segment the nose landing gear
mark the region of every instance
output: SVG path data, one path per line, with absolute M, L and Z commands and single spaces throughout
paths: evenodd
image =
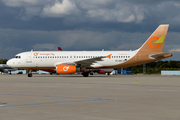
M 27 77 L 28 75 L 28 77 L 32 77 L 32 70 L 29 70 Z

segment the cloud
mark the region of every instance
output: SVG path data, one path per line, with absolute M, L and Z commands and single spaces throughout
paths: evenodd
M 59 1 L 55 1 L 57 2 L 52 6 L 49 5 L 44 8 L 43 8 L 41 16 L 46 17 L 63 17 L 63 16 L 75 13 L 78 13 L 78 9 L 75 3 L 74 3 L 69 0 L 63 0 L 61 4 Z
M 24 6 L 22 7 L 27 6 L 35 6 L 40 4 L 44 2 L 42 1 L 50 1 L 48 0 L 1 0 L 8 6 L 15 7 L 19 7 Z
M 21 19 L 21 20 L 26 21 L 28 21 L 32 19 L 33 17 L 38 16 L 39 16 L 40 12 L 41 12 L 41 8 L 39 7 L 26 7 L 26 8 L 21 10 L 19 15 Z
M 37 50 L 57 50 L 57 47 L 61 47 L 64 50 L 70 50 L 74 51 L 85 50 L 99 50 L 103 49 L 108 50 L 117 50 L 118 47 L 120 51 L 119 45 L 125 45 L 127 46 L 122 49 L 128 50 L 129 49 L 136 49 L 142 45 L 146 38 L 147 38 L 148 34 L 134 33 L 129 33 L 116 31 L 106 32 L 91 31 L 79 30 L 56 31 L 47 31 L 29 30 L 25 30 L 5 29 L 0 29 L 0 30 L 1 49 L 6 50 L 8 49 L 6 48 L 19 48 L 19 49 L 15 51 L 12 50 L 11 53 L 17 54 L 16 51 L 20 52 L 29 51 L 32 49 Z M 132 48 L 132 43 L 134 46 L 138 46 L 137 48 L 133 47 Z M 128 47 L 127 43 L 131 43 Z
M 34 50 L 39 51 L 57 51 L 58 49 L 57 45 L 56 44 L 48 43 L 44 43 L 40 44 L 35 44 L 33 47 Z
M 100 19 L 101 21 L 104 20 L 104 21 L 121 22 L 127 23 L 132 22 L 141 22 L 144 18 L 144 13 L 142 9 L 138 9 L 141 7 L 136 5 L 132 5 L 128 3 L 121 4 L 119 3 L 117 4 L 116 4 L 114 8 L 108 9 L 104 8 L 103 10 L 102 8 L 92 9 L 88 10 L 87 14 L 89 14 L 89 17 L 94 18 Z
M 166 23 L 170 23 L 174 25 L 178 23 L 179 23 L 180 15 L 178 14 L 180 3 L 176 0 L 169 1 L 167 0 L 160 0 L 156 1 L 146 0 L 135 0 L 137 1 L 131 0 L 2 0 L 5 4 L 5 5 L 9 7 L 20 8 L 16 11 L 20 13 L 16 15 L 17 17 L 16 18 L 24 21 L 33 20 L 33 19 L 37 20 L 47 19 L 51 18 L 50 20 L 54 19 L 55 18 L 62 19 L 64 24 L 69 25 L 68 22 L 71 24 L 72 23 L 85 23 L 89 22 L 94 23 L 108 22 L 113 23 L 134 23 L 132 24 L 152 23 L 152 22 L 157 24 Z
M 134 44 L 136 45 L 132 44 L 124 44 L 119 46 L 113 47 L 111 47 L 110 50 L 135 50 L 140 47 L 140 44 Z
M 180 49 L 172 49 L 170 50 L 168 51 L 170 52 L 180 52 Z
M 30 20 L 34 17 L 43 17 L 55 18 L 62 17 L 65 19 L 72 18 L 77 22 L 82 20 L 78 20 L 76 19 L 96 20 L 108 22 L 123 22 L 127 23 L 132 22 L 141 22 L 144 18 L 143 8 L 141 10 L 141 6 L 132 4 L 127 2 L 114 0 L 90 0 L 92 1 L 86 0 L 62 0 L 61 2 L 58 0 L 7 0 L 3 0 L 4 3 L 8 6 L 13 7 L 17 7 L 22 8 L 18 16 L 22 16 L 20 20 Z
M 3 49 L 4 53 L 3 54 L 3 59 L 8 59 L 12 58 L 17 54 L 21 52 L 22 52 L 22 48 L 14 47 L 7 47 Z

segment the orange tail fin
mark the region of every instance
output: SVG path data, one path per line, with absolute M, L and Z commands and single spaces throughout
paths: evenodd
M 162 52 L 164 44 L 168 29 L 169 25 L 167 24 L 163 25 L 160 25 L 154 32 L 141 47 L 139 50 L 142 51 L 149 51 L 158 52 Z

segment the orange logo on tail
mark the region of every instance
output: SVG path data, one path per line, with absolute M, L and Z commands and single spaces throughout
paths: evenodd
M 150 38 L 148 42 L 149 46 L 154 49 L 155 49 L 159 48 L 164 41 L 165 35 L 163 35 L 159 38 L 155 36 Z M 156 46 L 152 45 L 152 40 L 156 40 L 154 39 L 158 40 L 155 42 L 153 42 L 158 44 Z

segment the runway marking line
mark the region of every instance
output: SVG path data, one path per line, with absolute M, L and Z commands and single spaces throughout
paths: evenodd
M 63 96 L 57 96 L 43 95 L 35 95 L 21 94 L 0 94 L 1 95 L 9 95 L 24 96 L 28 96 L 43 97 L 55 97 L 70 98 L 77 98 L 82 99 L 86 99 L 88 100 L 73 101 L 63 102 L 59 102 L 45 103 L 31 104 L 17 105 L 5 106 L 5 103 L 2 107 L 1 105 L 0 108 L 4 108 L 19 107 L 31 106 L 44 105 L 50 105 L 57 104 L 72 103 L 77 103 L 92 102 L 96 102 L 109 101 L 113 101 L 116 99 L 108 99 L 94 98 L 79 97 L 75 97 Z

